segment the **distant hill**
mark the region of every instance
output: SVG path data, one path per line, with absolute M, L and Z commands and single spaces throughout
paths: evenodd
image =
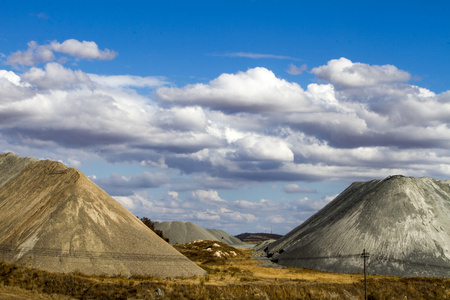
M 365 248 L 369 256 L 367 266 L 369 274 L 389 275 L 407 277 L 417 276 L 436 277 L 450 277 L 450 180 L 443 181 L 427 177 L 419 178 L 397 175 L 381 180 L 374 180 L 366 182 L 355 182 L 321 210 L 280 239 L 269 245 L 267 253 L 275 261 L 282 265 L 336 272 L 361 273 L 363 266 L 361 254 Z
M 166 221 L 164 222 L 154 222 L 154 229 L 162 231 L 165 237 L 167 237 L 172 245 L 179 244 L 183 244 L 191 242 L 197 240 L 213 240 L 220 241 L 231 246 L 236 247 L 244 247 L 246 248 L 250 246 L 246 244 L 239 239 L 229 234 L 224 231 L 215 229 L 205 229 L 196 224 L 191 222 L 173 221 Z
M 260 242 L 268 240 L 276 240 L 282 237 L 282 235 L 269 233 L 243 233 L 235 236 L 244 242 Z
M 136 275 L 149 275 L 161 277 L 188 277 L 205 275 L 205 271 L 192 262 L 159 237 L 132 214 L 77 169 L 67 167 L 59 162 L 48 160 L 38 161 L 34 159 L 20 157 L 10 153 L 0 154 L 0 257 L 3 261 L 61 273 L 78 272 L 91 275 L 125 276 Z

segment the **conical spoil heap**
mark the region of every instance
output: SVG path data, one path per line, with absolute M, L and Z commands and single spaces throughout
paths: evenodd
M 370 274 L 378 274 L 410 277 L 415 276 L 440 277 L 450 277 L 450 182 L 425 177 L 421 178 L 398 176 L 392 176 L 385 179 L 354 183 L 320 211 L 286 235 L 269 246 L 267 252 L 274 260 L 283 265 L 336 272 L 361 273 L 363 269 L 363 259 L 360 255 L 365 248 L 369 255 L 367 269 Z
M 136 275 L 148 275 L 162 277 L 188 277 L 205 275 L 205 271 L 192 262 L 159 237 L 138 219 L 79 171 L 73 168 L 68 168 L 61 163 L 49 160 L 41 161 L 16 156 L 12 153 L 0 154 L 0 258 L 5 261 L 57 272 L 78 272 L 91 275 L 121 275 L 125 276 Z

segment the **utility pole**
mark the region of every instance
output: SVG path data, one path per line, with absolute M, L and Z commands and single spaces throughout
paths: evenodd
M 369 256 L 369 253 L 366 252 L 366 249 L 364 249 L 362 254 L 360 255 L 363 257 L 364 263 L 364 286 L 365 298 L 363 299 L 367 300 L 367 275 L 366 258 L 370 257 Z

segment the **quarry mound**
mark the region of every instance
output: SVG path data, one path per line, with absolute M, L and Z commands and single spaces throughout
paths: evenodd
M 243 242 L 238 238 L 231 235 L 222 230 L 214 229 L 205 229 L 194 223 L 190 222 L 172 221 L 173 222 L 166 221 L 164 222 L 154 222 L 154 226 L 156 230 L 161 230 L 165 237 L 169 238 L 170 243 L 173 245 L 180 244 L 185 244 L 197 240 L 213 240 L 222 242 L 233 247 L 250 248 L 254 246 Z
M 0 154 L 0 254 L 3 261 L 30 267 L 64 273 L 77 272 L 90 275 L 124 276 L 147 275 L 162 277 L 188 277 L 205 275 L 205 271 L 192 262 L 159 237 L 139 220 L 77 169 L 67 167 L 59 162 L 48 160 L 38 161 L 32 158 L 19 157 L 11 153 Z
M 365 248 L 369 255 L 367 267 L 369 274 L 389 275 L 407 277 L 450 277 L 450 181 L 438 180 L 427 177 L 419 178 L 397 175 L 381 180 L 374 180 L 366 182 L 355 182 L 321 210 L 280 239 L 268 245 L 267 254 L 274 261 L 282 265 L 334 272 L 361 273 L 363 269 L 363 261 L 361 254 Z

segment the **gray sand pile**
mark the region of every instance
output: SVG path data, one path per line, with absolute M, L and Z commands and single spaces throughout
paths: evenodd
M 61 163 L 47 160 L 43 161 L 19 157 L 9 153 L 0 156 L 0 229 L 0 258 L 5 261 L 57 272 L 78 272 L 94 275 L 149 275 L 163 277 L 186 277 L 204 275 L 205 271 L 189 260 L 160 238 L 132 214 L 91 181 L 81 172 L 73 168 L 68 168 Z
M 354 183 L 325 207 L 302 224 L 280 239 L 269 245 L 268 253 L 274 260 L 283 265 L 337 272 L 362 273 L 363 267 L 363 260 L 360 255 L 364 248 L 370 255 L 368 262 L 368 273 L 401 276 L 417 276 L 450 277 L 450 181 L 443 181 L 430 178 L 417 178 L 398 176 L 392 176 L 385 179 Z
M 215 240 L 220 241 L 234 247 L 243 247 L 247 248 L 252 246 L 245 243 L 235 237 L 230 235 L 224 231 L 215 229 L 205 229 L 194 223 L 190 222 L 186 222 L 176 221 L 169 222 L 155 222 L 155 229 L 163 231 L 164 236 L 167 237 L 172 245 L 179 244 L 183 244 L 191 242 L 197 240 Z
M 216 229 L 205 229 L 214 236 L 215 236 L 217 240 L 221 241 L 231 246 L 241 248 L 250 248 L 254 246 L 255 245 L 243 242 L 238 238 L 229 234 L 222 230 Z
M 255 251 L 263 251 L 267 248 L 268 249 L 270 244 L 274 243 L 277 240 L 273 239 L 268 240 L 264 241 L 263 242 L 254 246 Z

